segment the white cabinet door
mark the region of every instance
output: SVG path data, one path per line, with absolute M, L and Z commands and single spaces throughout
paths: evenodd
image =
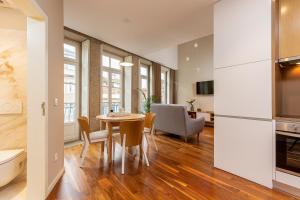
M 214 64 L 215 68 L 231 66 L 252 62 L 271 59 L 271 0 L 222 0 L 215 5 L 214 12 Z
M 246 117 L 263 118 L 272 119 L 272 80 L 271 61 L 265 61 L 263 62 L 257 62 L 239 66 L 215 69 L 215 94 L 214 98 L 215 108 L 215 113 L 220 115 L 239 116 Z
M 242 177 L 271 188 L 272 186 L 272 121 L 261 121 L 242 119 L 218 117 L 215 117 L 215 135 L 214 142 L 215 146 L 214 151 L 214 163 L 215 167 L 219 168 Z

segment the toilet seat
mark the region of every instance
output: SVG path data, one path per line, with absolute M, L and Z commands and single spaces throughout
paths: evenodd
M 22 155 L 23 152 L 24 154 L 24 149 L 15 149 L 13 150 L 1 150 L 0 153 L 0 165 L 4 164 L 8 162 L 21 155 Z

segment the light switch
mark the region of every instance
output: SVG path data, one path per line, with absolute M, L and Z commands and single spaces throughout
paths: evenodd
M 59 105 L 59 101 L 58 98 L 54 98 L 54 106 L 58 106 Z

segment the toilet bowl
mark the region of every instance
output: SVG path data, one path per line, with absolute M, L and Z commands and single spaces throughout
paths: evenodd
M 4 186 L 10 182 L 20 174 L 24 169 L 25 165 L 25 161 L 26 155 L 24 149 L 16 149 L 14 150 L 0 150 L 0 187 Z

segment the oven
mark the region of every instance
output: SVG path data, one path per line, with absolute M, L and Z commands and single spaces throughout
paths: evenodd
M 300 123 L 298 122 L 285 122 L 279 121 L 281 122 L 276 122 L 276 170 L 291 174 L 300 177 Z

